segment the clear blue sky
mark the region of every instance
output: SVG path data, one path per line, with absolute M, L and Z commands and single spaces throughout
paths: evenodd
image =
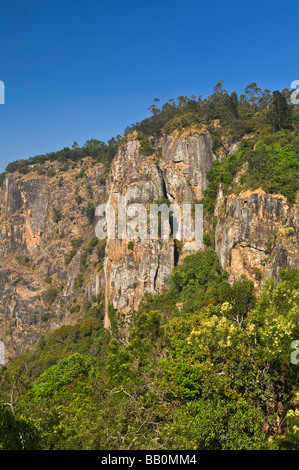
M 6 104 L 0 106 L 0 172 L 11 161 L 71 146 L 75 139 L 81 146 L 89 138 L 104 140 L 123 132 L 126 126 L 149 115 L 147 109 L 157 96 L 163 101 L 183 95 L 209 95 L 218 80 L 223 79 L 226 90 L 240 92 L 253 81 L 263 88 L 276 89 L 290 88 L 291 81 L 299 79 L 298 60 L 298 1 L 274 1 L 201 1 L 153 0 L 149 1 L 99 0 L 2 0 L 0 12 L 0 78 L 6 85 Z

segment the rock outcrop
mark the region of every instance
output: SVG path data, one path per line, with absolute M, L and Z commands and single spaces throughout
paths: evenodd
M 194 199 L 199 200 L 203 197 L 203 192 L 208 186 L 207 174 L 211 167 L 215 157 L 212 151 L 211 135 L 206 131 L 201 134 L 169 135 L 164 138 L 162 144 L 162 157 L 161 168 L 163 172 L 165 181 L 167 194 L 170 200 L 181 204 L 186 203 L 193 203 Z
M 204 130 L 175 133 L 154 139 L 153 152 L 145 151 L 136 132 L 129 133 L 121 144 L 109 168 L 88 158 L 70 165 L 56 161 L 30 168 L 28 174 L 11 173 L 7 175 L 4 186 L 0 191 L 0 345 L 4 347 L 7 361 L 33 345 L 43 333 L 60 325 L 74 323 L 82 314 L 85 304 L 99 295 L 105 298 L 105 327 L 110 327 L 109 311 L 112 307 L 118 318 L 122 317 L 126 323 L 146 292 L 156 294 L 167 288 L 169 277 L 175 265 L 195 249 L 188 239 L 178 243 L 173 239 L 143 239 L 138 235 L 131 241 L 126 237 L 107 240 L 105 251 L 97 252 L 96 243 L 90 243 L 95 234 L 95 225 L 99 219 L 88 220 L 86 208 L 108 203 L 114 208 L 116 221 L 124 209 L 119 207 L 119 197 L 126 198 L 126 205 L 138 204 L 144 206 L 147 216 L 151 203 L 193 204 L 202 198 L 208 183 L 207 175 L 215 159 L 209 132 Z M 298 266 L 299 214 L 299 201 L 290 209 L 284 196 L 267 194 L 259 190 L 224 197 L 220 188 L 215 214 L 218 220 L 215 237 L 215 245 L 222 267 L 229 271 L 231 282 L 244 274 L 255 282 L 257 288 L 269 276 L 277 276 L 279 269 L 288 266 Z M 212 233 L 209 220 L 204 220 L 205 229 Z M 130 221 L 135 220 L 133 212 Z
M 112 165 L 110 180 L 108 185 L 109 197 L 108 202 L 114 207 L 117 215 L 117 204 L 120 196 L 125 197 L 128 205 L 137 203 L 147 207 L 154 202 L 160 202 L 164 199 L 177 204 L 193 204 L 196 199 L 201 199 L 208 183 L 206 175 L 210 169 L 215 158 L 211 149 L 211 138 L 208 132 L 183 135 L 174 134 L 166 136 L 158 143 L 162 151 L 162 156 L 158 159 L 156 155 L 142 156 L 141 146 L 136 133 L 129 134 L 126 142 L 120 145 L 119 151 Z M 137 238 L 132 246 L 128 244 L 128 240 L 108 240 L 105 264 L 106 303 L 106 317 L 105 324 L 109 327 L 108 309 L 109 303 L 117 310 L 126 314 L 137 308 L 141 299 L 146 292 L 155 293 L 162 292 L 167 286 L 168 280 L 176 261 L 175 244 L 172 238 L 168 240 L 141 240 Z
M 0 338 L 5 345 L 6 360 L 10 360 L 15 355 L 32 346 L 41 334 L 64 323 L 73 323 L 76 319 L 76 313 L 70 314 L 66 306 L 82 293 L 82 289 L 75 286 L 75 281 L 80 271 L 80 259 L 85 239 L 94 235 L 94 227 L 89 224 L 85 211 L 90 201 L 105 201 L 105 168 L 102 164 L 92 165 L 88 158 L 80 166 L 74 165 L 66 171 L 64 165 L 58 162 L 45 164 L 38 170 L 33 170 L 24 176 L 17 173 L 7 175 L 0 197 L 2 201 L 0 220 L 0 285 L 1 289 L 0 308 Z M 103 272 L 96 272 L 97 260 L 95 255 L 90 255 L 90 267 L 87 271 L 84 299 L 98 294 L 103 286 Z M 72 253 L 67 264 L 65 258 Z M 77 248 L 72 247 L 74 242 Z
M 238 278 L 243 274 L 254 281 L 258 287 L 262 280 L 270 276 L 277 277 L 280 268 L 293 267 L 298 266 L 299 255 L 298 238 L 298 202 L 293 208 L 289 207 L 285 198 L 280 195 L 267 195 L 261 190 L 243 192 L 237 195 L 231 194 L 225 201 L 221 192 L 219 193 L 216 211 L 218 219 L 215 238 L 216 250 L 221 264 L 231 275 L 230 280 L 232 281 Z

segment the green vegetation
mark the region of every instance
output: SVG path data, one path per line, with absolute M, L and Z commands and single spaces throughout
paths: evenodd
M 89 241 L 89 247 L 91 251 L 92 251 L 95 246 L 97 246 L 97 245 L 99 241 L 99 240 L 95 234 Z
M 0 186 L 3 187 L 4 179 L 5 181 L 6 174 L 7 173 L 3 172 L 0 174 Z
M 105 255 L 106 240 L 99 240 L 98 242 L 97 255 L 100 261 L 103 260 L 103 259 Z
M 51 286 L 44 292 L 43 297 L 44 301 L 47 303 L 51 304 L 56 300 L 58 293 L 57 288 L 53 286 Z
M 89 203 L 85 210 L 86 216 L 87 217 L 90 224 L 92 224 L 92 223 L 94 219 L 95 213 L 95 209 L 94 204 L 90 203 Z
M 191 96 L 180 96 L 176 99 L 171 99 L 159 108 L 159 100 L 155 100 L 154 104 L 149 108 L 152 112 L 152 116 L 125 129 L 125 134 L 136 129 L 140 140 L 145 140 L 162 132 L 170 133 L 174 131 L 181 131 L 193 127 L 210 129 L 214 135 L 214 146 L 216 150 L 220 148 L 226 150 L 222 137 L 229 136 L 235 140 L 239 139 L 247 135 L 264 129 L 275 130 L 291 128 L 298 120 L 298 111 L 290 102 L 290 90 L 286 89 L 281 92 L 277 91 L 272 93 L 267 89 L 263 91 L 254 83 L 249 84 L 239 97 L 234 90 L 231 94 L 223 88 L 223 81 L 220 80 L 213 89 L 214 93 L 206 98 Z
M 163 449 L 298 449 L 298 398 L 296 392 L 298 381 L 298 366 L 290 361 L 290 343 L 299 336 L 299 270 L 281 270 L 279 282 L 269 279 L 256 299 L 251 281 L 243 278 L 230 285 L 227 281 L 227 273 L 221 270 L 215 252 L 209 247 L 206 251 L 187 257 L 181 265 L 176 267 L 171 279 L 171 286 L 168 292 L 154 296 L 146 295 L 138 311 L 133 314 L 129 329 L 129 337 L 119 328 L 113 307 L 109 305 L 109 316 L 112 327 L 112 333 L 103 328 L 104 307 L 100 297 L 84 304 L 85 315 L 74 325 L 66 325 L 43 336 L 33 351 L 25 353 L 0 371 L 0 448 L 5 449 L 98 449 L 157 448 L 163 445 Z M 13 399 L 13 411 L 6 404 Z
M 133 251 L 134 249 L 134 242 L 133 241 L 129 241 L 128 244 L 128 250 Z
M 223 88 L 223 81 L 221 80 L 215 85 L 213 94 L 205 98 L 193 96 L 180 96 L 176 99 L 171 99 L 159 108 L 159 99 L 154 99 L 154 104 L 150 106 L 151 116 L 126 128 L 124 136 L 133 131 L 137 131 L 137 137 L 140 142 L 140 155 L 155 155 L 159 159 L 161 155 L 161 147 L 157 147 L 157 139 L 163 134 L 196 130 L 200 131 L 207 130 L 211 133 L 214 153 L 222 158 L 217 159 L 208 175 L 209 183 L 203 202 L 207 213 L 213 214 L 220 183 L 223 187 L 224 193 L 237 192 L 243 189 L 262 189 L 267 193 L 283 194 L 292 205 L 298 188 L 299 170 L 298 154 L 299 148 L 298 128 L 299 120 L 298 106 L 291 105 L 290 99 L 291 91 L 286 89 L 281 92 L 277 91 L 261 90 L 256 83 L 250 83 L 239 97 L 234 90 L 231 94 Z M 57 160 L 65 164 L 60 170 L 68 171 L 69 162 L 73 162 L 72 169 L 86 156 L 90 156 L 94 162 L 103 162 L 109 166 L 121 140 L 121 135 L 106 142 L 94 139 L 88 140 L 81 149 L 75 141 L 72 148 L 65 148 L 59 151 L 13 162 L 7 166 L 6 173 L 17 171 L 24 174 L 29 172 L 31 167 L 45 174 L 41 166 L 44 162 Z M 90 203 L 86 208 L 87 218 L 91 224 L 94 218 L 94 206 Z M 230 154 L 230 144 L 240 142 L 239 148 L 236 154 Z M 80 168 L 76 177 L 81 178 L 85 176 L 84 168 Z M 61 214 L 57 212 L 54 216 L 55 221 L 59 222 Z M 3 184 L 6 172 L 0 175 L 0 184 Z M 233 180 L 239 174 L 238 184 Z M 55 173 L 54 169 L 48 169 L 47 172 Z M 80 198 L 77 194 L 76 199 L 80 204 Z
M 31 165 L 41 165 L 46 162 L 58 161 L 66 164 L 69 162 L 77 162 L 81 160 L 85 157 L 91 157 L 96 162 L 109 163 L 116 153 L 121 136 L 117 136 L 116 138 L 111 138 L 107 143 L 94 139 L 87 140 L 85 144 L 80 148 L 75 141 L 72 148 L 66 147 L 63 149 L 56 152 L 51 152 L 44 155 L 40 155 L 26 159 L 17 160 L 8 164 L 6 168 L 7 173 L 18 171 L 23 174 L 28 173 Z M 79 177 L 84 177 L 84 171 L 83 169 L 78 173 Z M 4 177 L 2 173 L 0 176 L 0 184 Z
M 241 142 L 238 152 L 234 155 L 230 155 L 221 161 L 217 161 L 213 166 L 207 176 L 209 180 L 209 187 L 204 193 L 205 197 L 202 202 L 208 212 L 213 213 L 220 184 L 222 184 L 224 195 L 234 192 L 236 193 L 246 189 L 256 189 L 260 188 L 269 194 L 283 194 L 291 205 L 295 202 L 296 194 L 298 189 L 299 167 L 298 153 L 299 145 L 299 137 L 297 132 L 288 130 L 284 130 L 275 133 L 271 132 L 265 133 L 261 136 L 250 139 L 246 139 Z M 240 174 L 238 183 L 233 182 L 235 177 L 244 167 L 245 171 Z

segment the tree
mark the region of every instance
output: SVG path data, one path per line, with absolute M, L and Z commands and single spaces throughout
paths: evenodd
M 213 89 L 215 94 L 221 94 L 223 89 L 223 85 L 224 81 L 220 79 L 214 87 Z
M 280 128 L 288 127 L 290 123 L 290 108 L 285 97 L 278 91 L 274 91 L 272 98 L 272 104 L 269 115 L 270 121 L 275 131 L 282 129 Z
M 26 423 L 24 420 L 16 418 L 13 411 L 2 405 L 0 405 L 0 450 L 35 450 L 39 449 L 39 438 L 37 430 L 31 423 Z
M 229 108 L 234 117 L 237 119 L 239 114 L 238 112 L 239 100 L 236 91 L 233 91 L 229 97 L 228 100 Z
M 245 277 L 241 277 L 240 280 L 234 282 L 233 286 L 229 286 L 224 293 L 224 300 L 228 302 L 231 306 L 231 310 L 229 312 L 229 318 L 237 322 L 237 324 L 241 327 L 248 313 L 255 305 L 256 299 L 254 293 L 254 286 L 253 282 L 249 280 Z
M 262 90 L 260 89 L 254 81 L 253 83 L 249 84 L 245 89 L 245 93 L 249 102 L 251 105 L 254 113 L 256 112 L 259 100 L 260 100 Z
M 152 114 L 155 115 L 159 113 L 160 111 L 160 110 L 157 106 L 160 100 L 159 98 L 155 98 L 154 100 L 154 104 L 153 104 L 147 109 L 150 110 L 151 110 Z

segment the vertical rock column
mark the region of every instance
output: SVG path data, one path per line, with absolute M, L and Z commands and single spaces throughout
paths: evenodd
M 116 238 L 107 240 L 106 255 L 104 267 L 105 273 L 106 304 L 105 327 L 111 326 L 108 314 L 110 303 L 116 311 L 126 315 L 131 311 L 136 309 L 145 292 L 157 293 L 163 290 L 174 267 L 174 249 L 173 240 L 151 240 L 148 236 L 148 240 L 139 240 L 119 239 L 116 232 Z M 165 188 L 161 172 L 154 156 L 142 156 L 139 151 L 140 144 L 135 133 L 128 135 L 127 141 L 120 145 L 119 151 L 112 165 L 112 171 L 108 186 L 109 197 L 108 202 L 115 209 L 116 221 L 118 217 L 118 204 L 119 196 L 126 197 L 127 206 L 135 203 L 144 205 L 148 210 L 150 203 L 165 197 Z M 149 226 L 147 231 L 149 235 Z

